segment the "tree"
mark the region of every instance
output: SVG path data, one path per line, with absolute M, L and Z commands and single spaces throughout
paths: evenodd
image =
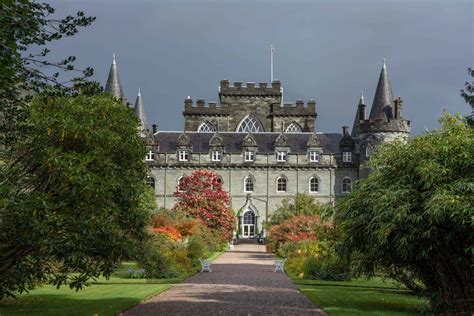
M 470 81 L 472 82 L 466 82 L 465 85 L 465 90 L 463 89 L 460 90 L 461 96 L 463 97 L 467 104 L 471 105 L 471 114 L 466 118 L 468 118 L 468 122 L 472 125 L 474 125 L 474 82 Z M 468 67 L 467 71 L 469 75 L 469 76 L 474 77 L 474 69 Z
M 183 177 L 174 195 L 179 199 L 173 209 L 178 211 L 182 211 L 192 217 L 200 219 L 205 225 L 212 229 L 220 231 L 225 239 L 229 240 L 235 227 L 236 218 L 230 207 L 230 201 L 228 193 L 222 189 L 222 182 L 216 173 L 206 170 L 198 170 L 193 172 L 190 176 Z
M 397 141 L 384 145 L 371 157 L 370 164 L 373 171 L 366 179 L 361 181 L 349 196 L 340 203 L 336 212 L 336 222 L 343 231 L 342 245 L 343 249 L 352 252 L 357 263 L 359 271 L 372 275 L 379 267 L 392 272 L 392 276 L 397 277 L 410 287 L 421 282 L 430 296 L 430 302 L 435 311 L 451 311 L 461 314 L 471 314 L 474 310 L 473 302 L 474 292 L 473 249 L 474 187 L 474 130 L 468 126 L 462 117 L 445 114 L 440 121 L 443 127 L 439 130 L 421 135 L 405 142 Z
M 120 260 L 132 256 L 146 236 L 145 230 L 148 220 L 145 192 L 147 168 L 143 161 L 147 149 L 137 132 L 138 120 L 131 111 L 107 95 L 91 97 L 85 96 L 65 97 L 37 96 L 28 108 L 27 119 L 21 126 L 26 136 L 22 142 L 15 144 L 16 157 L 6 161 L 0 168 L 9 170 L 0 185 L 0 298 L 31 289 L 39 282 L 51 282 L 58 286 L 67 283 L 73 288 L 80 289 L 88 279 L 100 275 L 109 276 Z

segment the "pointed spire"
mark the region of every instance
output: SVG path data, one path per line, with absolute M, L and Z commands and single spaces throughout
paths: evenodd
M 105 88 L 105 92 L 109 93 L 118 99 L 122 100 L 126 105 L 126 100 L 122 87 L 118 72 L 118 68 L 116 62 L 115 53 L 113 53 L 113 59 L 111 67 L 109 73 Z
M 357 138 L 359 134 L 359 124 L 360 120 L 365 120 L 365 102 L 363 92 L 362 90 L 358 106 L 353 124 L 352 130 L 351 131 L 351 135 L 353 138 Z
M 139 88 L 135 104 L 134 112 L 136 116 L 140 119 L 140 134 L 142 137 L 146 136 L 146 132 L 148 131 L 147 122 L 146 116 L 144 108 L 141 93 Z
M 360 95 L 359 105 L 365 105 L 365 103 L 363 91 L 361 91 L 361 97 Z
M 370 114 L 369 119 L 373 120 L 378 119 L 386 119 L 392 117 L 392 107 L 391 107 L 393 99 L 394 99 L 391 85 L 388 76 L 387 68 L 386 65 L 384 57 L 383 66 L 380 75 L 377 87 L 372 106 Z

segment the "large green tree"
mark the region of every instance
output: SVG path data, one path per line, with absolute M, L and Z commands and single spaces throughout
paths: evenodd
M 146 166 L 143 161 L 145 146 L 137 132 L 138 121 L 131 111 L 107 95 L 100 96 L 36 97 L 28 108 L 27 119 L 21 123 L 26 135 L 23 141 L 15 144 L 16 156 L 0 167 L 9 170 L 0 184 L 0 298 L 30 289 L 39 282 L 50 282 L 59 286 L 66 283 L 79 290 L 90 277 L 96 277 L 101 274 L 108 276 L 122 258 L 130 257 L 146 236 L 144 231 L 148 218 L 148 213 L 142 201 L 145 188 Z
M 441 129 L 418 136 L 405 142 L 397 141 L 385 145 L 371 157 L 370 166 L 373 171 L 365 180 L 361 181 L 351 194 L 338 205 L 335 218 L 343 233 L 342 248 L 352 252 L 361 272 L 372 274 L 380 268 L 391 272 L 393 276 L 401 280 L 410 287 L 416 287 L 419 281 L 430 296 L 432 306 L 436 311 L 449 310 L 463 314 L 470 314 L 474 312 L 473 300 L 474 296 L 473 244 L 474 240 L 473 226 L 474 210 L 474 129 L 468 126 L 462 117 L 445 114 L 440 121 L 442 125 Z

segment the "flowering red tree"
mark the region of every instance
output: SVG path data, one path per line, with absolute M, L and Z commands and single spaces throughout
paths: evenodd
M 225 239 L 229 240 L 232 235 L 232 232 L 235 226 L 236 218 L 230 207 L 230 201 L 228 193 L 222 190 L 222 182 L 216 173 L 206 170 L 198 170 L 193 172 L 190 176 L 183 177 L 179 183 L 179 187 L 174 195 L 179 199 L 173 209 L 178 211 L 182 211 L 192 217 L 199 219 L 209 228 L 220 231 Z

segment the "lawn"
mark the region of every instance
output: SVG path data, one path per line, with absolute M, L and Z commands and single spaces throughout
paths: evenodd
M 26 315 L 45 316 L 68 315 L 87 316 L 98 315 L 96 316 L 114 315 L 137 304 L 146 299 L 166 290 L 174 283 L 182 282 L 187 276 L 177 278 L 167 279 L 148 280 L 144 279 L 129 279 L 125 277 L 126 271 L 130 268 L 136 268 L 136 264 L 132 262 L 125 262 L 110 279 L 100 278 L 85 289 L 77 292 L 66 286 L 57 289 L 52 286 L 44 286 L 24 294 L 18 296 L 18 300 L 12 299 L 6 299 L 0 303 L 0 316 Z M 213 260 L 222 253 L 216 253 L 209 259 Z
M 293 277 L 294 282 L 299 286 L 301 292 L 331 316 L 360 315 L 419 315 L 423 306 L 428 302 L 414 295 L 408 290 L 397 288 L 393 282 L 385 281 L 380 278 L 374 278 L 370 280 L 358 279 L 348 282 L 312 280 L 304 280 Z

